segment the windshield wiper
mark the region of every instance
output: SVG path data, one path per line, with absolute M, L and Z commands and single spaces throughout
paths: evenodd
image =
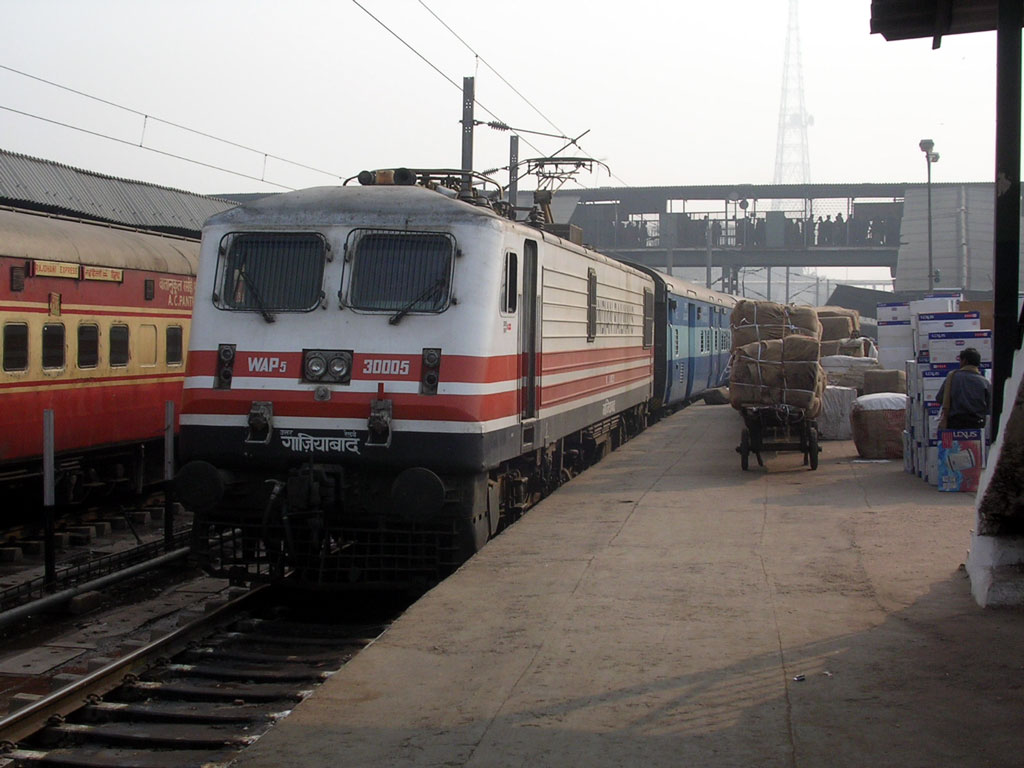
M 445 285 L 445 278 L 439 278 L 423 292 L 408 303 L 401 309 L 389 318 L 389 324 L 394 325 L 398 323 L 402 318 L 410 312 L 415 305 L 427 298 Z
M 275 317 L 269 312 L 258 291 L 254 283 L 245 270 L 244 264 L 239 274 L 245 282 L 250 291 L 259 311 L 266 322 L 271 323 L 275 322 Z

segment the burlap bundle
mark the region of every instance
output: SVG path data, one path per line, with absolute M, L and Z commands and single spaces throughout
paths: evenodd
M 855 401 L 850 416 L 854 442 L 860 457 L 868 459 L 897 459 L 902 457 L 903 453 L 902 435 L 905 417 L 903 410 L 862 410 Z
M 866 357 L 865 352 L 865 346 L 861 338 L 842 339 L 839 343 L 839 350 L 836 354 L 854 357 Z
M 852 327 L 851 332 L 848 336 L 861 336 L 860 318 L 860 314 L 858 310 L 835 306 L 825 306 L 815 308 L 819 319 L 831 317 L 849 317 Z M 839 338 L 847 338 L 845 337 L 836 337 Z
M 820 409 L 825 383 L 824 373 L 817 360 L 819 343 L 816 338 L 794 335 L 783 338 L 752 342 L 735 350 L 732 357 L 729 389 L 731 405 L 735 408 L 765 406 L 784 404 L 805 410 L 810 418 L 815 417 Z
M 732 348 L 735 349 L 757 341 L 780 339 L 793 335 L 808 336 L 820 341 L 821 335 L 821 326 L 814 308 L 784 305 L 773 302 L 745 300 L 736 303 L 731 315 Z
M 820 345 L 820 353 L 821 357 L 831 356 L 840 354 L 840 349 L 843 343 L 843 340 L 823 340 Z
M 822 328 L 822 341 L 849 339 L 853 334 L 853 320 L 848 316 L 820 316 L 820 320 Z
M 895 370 L 885 369 L 883 370 L 865 370 L 863 375 L 864 395 L 888 392 L 906 394 L 906 375 L 904 370 Z

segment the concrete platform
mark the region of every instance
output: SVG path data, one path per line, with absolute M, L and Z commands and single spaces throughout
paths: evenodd
M 856 463 L 852 442 L 825 443 L 818 472 L 809 472 L 795 453 L 769 455 L 766 470 L 741 471 L 735 451 L 742 419 L 728 407 L 696 405 L 655 426 L 549 498 L 406 612 L 394 625 L 234 763 L 242 768 L 337 766 L 807 766 L 1018 766 L 1024 753 L 1024 611 L 981 609 L 973 602 L 963 567 L 974 512 L 972 495 L 942 494 L 903 473 L 901 463 Z

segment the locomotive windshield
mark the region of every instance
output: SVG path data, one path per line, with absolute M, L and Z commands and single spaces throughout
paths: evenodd
M 221 309 L 262 312 L 269 322 L 271 311 L 309 311 L 318 306 L 322 295 L 322 283 L 327 247 L 323 237 L 315 233 L 244 233 L 228 235 L 221 244 L 217 280 L 218 291 L 214 296 L 216 306 Z
M 408 312 L 442 312 L 448 304 L 455 244 L 454 238 L 446 233 L 356 229 L 350 234 L 347 251 L 352 262 L 352 274 L 347 305 L 357 310 L 393 312 L 391 323 L 397 322 Z

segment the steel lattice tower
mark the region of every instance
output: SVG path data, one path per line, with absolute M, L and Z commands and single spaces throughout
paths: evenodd
M 788 20 L 778 127 L 776 156 L 773 184 L 811 182 L 808 137 L 807 127 L 813 124 L 813 118 L 807 114 L 804 98 L 798 18 L 798 0 L 789 0 Z

